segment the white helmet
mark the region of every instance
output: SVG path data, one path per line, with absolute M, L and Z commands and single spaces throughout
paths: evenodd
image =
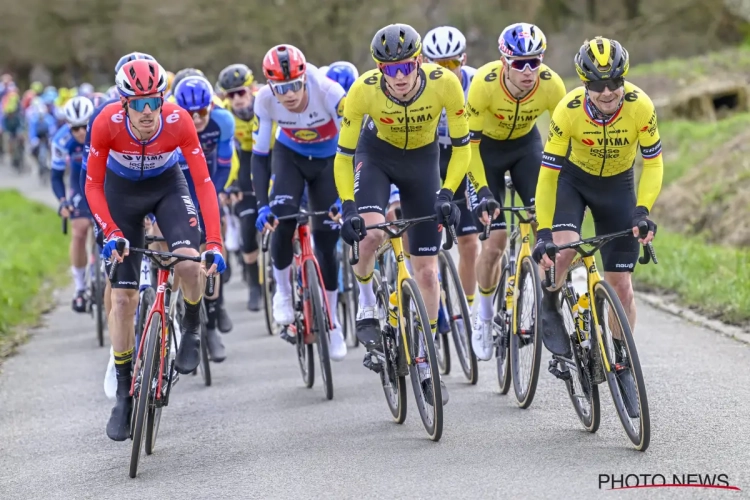
M 81 96 L 76 96 L 67 102 L 63 108 L 63 112 L 66 122 L 72 126 L 78 126 L 87 125 L 89 120 L 94 112 L 94 106 L 89 98 Z
M 423 40 L 423 51 L 427 58 L 432 60 L 457 58 L 464 54 L 466 49 L 466 38 L 459 30 L 453 27 L 446 26 L 442 26 L 433 29 L 426 34 Z

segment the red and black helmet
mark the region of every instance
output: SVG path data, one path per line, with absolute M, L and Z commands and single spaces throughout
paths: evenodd
M 137 59 L 129 62 L 123 65 L 118 72 L 116 78 L 116 85 L 121 95 L 125 97 L 130 97 L 154 94 L 165 91 L 167 86 L 167 76 L 165 70 L 154 60 Z
M 302 52 L 294 46 L 286 44 L 282 44 L 274 47 L 267 52 L 263 60 L 263 71 L 267 80 L 272 81 L 284 81 L 293 80 L 304 75 L 306 70 L 306 59 Z

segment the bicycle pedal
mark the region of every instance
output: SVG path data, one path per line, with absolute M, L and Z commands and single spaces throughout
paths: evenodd
M 566 369 L 563 371 L 558 368 L 559 364 L 558 360 L 552 359 L 549 363 L 548 370 L 552 375 L 561 380 L 567 381 L 571 379 L 570 371 Z
M 376 354 L 369 352 L 365 354 L 363 361 L 363 365 L 370 370 L 380 374 L 383 370 L 383 366 Z
M 282 327 L 279 334 L 280 338 L 293 345 L 296 345 L 297 341 L 297 335 L 291 335 L 288 330 L 288 327 Z

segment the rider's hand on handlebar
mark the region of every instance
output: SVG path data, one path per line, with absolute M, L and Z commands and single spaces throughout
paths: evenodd
M 554 264 L 553 262 L 546 253 L 546 247 L 548 243 L 552 243 L 553 241 L 551 229 L 539 229 L 537 235 L 537 240 L 532 253 L 532 257 L 540 266 L 544 271 L 549 270 Z
M 358 242 L 363 240 L 366 234 L 365 224 L 363 219 L 358 213 L 355 202 L 351 200 L 343 201 L 342 208 L 343 220 L 340 233 L 342 238 L 348 245 L 352 246 L 356 240 Z M 359 221 L 359 231 L 357 231 L 352 223 L 355 219 Z
M 62 199 L 59 206 L 58 213 L 62 218 L 69 218 L 72 213 L 72 206 L 68 200 Z
M 121 263 L 125 257 L 129 254 L 129 240 L 122 238 L 115 238 L 114 234 L 105 244 L 102 248 L 101 255 L 105 260 L 110 260 L 110 258 L 112 262 L 117 262 Z M 116 248 L 117 242 L 121 239 L 125 241 L 125 248 L 121 256 Z M 115 234 L 120 234 L 116 232 Z
M 331 219 L 337 223 L 341 225 L 342 211 L 342 207 L 341 200 L 337 199 L 335 203 L 329 208 L 329 212 L 328 214 Z
M 648 218 L 649 212 L 647 208 L 643 206 L 639 206 L 634 210 L 632 223 L 633 227 L 633 234 L 635 237 L 639 237 L 639 233 L 638 224 L 645 221 L 648 225 L 648 233 L 645 239 L 639 238 L 639 244 L 646 245 L 652 241 L 657 231 L 657 226 L 653 221 Z
M 491 191 L 488 187 L 484 187 L 479 190 L 478 195 L 479 202 L 475 211 L 481 222 L 485 226 L 490 225 L 490 220 L 487 208 L 487 204 L 494 199 Z M 492 221 L 498 218 L 500 214 L 500 208 L 496 208 L 492 217 Z
M 259 231 L 274 231 L 278 223 L 278 219 L 274 218 L 272 223 L 269 222 L 269 216 L 272 215 L 270 207 L 266 205 L 258 209 L 258 216 L 256 220 L 256 229 Z
M 453 192 L 447 188 L 442 188 L 438 194 L 435 202 L 434 209 L 437 216 L 437 221 L 439 225 L 444 224 L 455 227 L 457 226 L 460 220 L 460 210 L 456 204 L 452 201 L 453 197 Z M 450 214 L 446 216 L 443 213 L 442 208 L 445 203 L 450 204 L 451 208 Z
M 221 206 L 223 206 L 227 205 L 228 201 L 228 197 L 227 193 L 223 192 L 219 192 L 218 195 L 219 201 Z

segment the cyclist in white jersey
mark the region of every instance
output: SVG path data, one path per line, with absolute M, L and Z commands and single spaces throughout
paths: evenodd
M 255 115 L 259 123 L 254 136 L 252 163 L 253 184 L 258 203 L 257 228 L 272 230 L 276 233 L 271 240 L 271 253 L 276 290 L 273 299 L 273 313 L 275 322 L 282 326 L 291 324 L 294 319 L 292 291 L 289 275 L 293 257 L 291 241 L 296 227 L 296 220 L 267 222 L 271 213 L 277 217 L 295 214 L 299 211 L 300 200 L 307 185 L 308 191 L 308 208 L 312 211 L 328 211 L 339 202 L 333 172 L 333 165 L 343 111 L 345 91 L 338 83 L 329 79 L 314 66 L 307 63 L 301 51 L 292 45 L 279 45 L 268 51 L 263 61 L 263 70 L 268 84 L 259 91 L 255 101 Z M 337 361 L 344 358 L 347 350 L 336 314 L 338 290 L 337 243 L 339 236 L 339 224 L 326 216 L 314 217 L 311 225 L 316 257 L 319 264 L 329 307 L 333 314 L 334 323 L 330 341 L 330 358 Z M 274 120 L 277 124 L 277 135 L 270 166 L 268 156 Z M 271 170 L 275 178 L 269 202 L 268 189 Z M 290 340 L 290 332 L 283 327 L 281 337 Z

